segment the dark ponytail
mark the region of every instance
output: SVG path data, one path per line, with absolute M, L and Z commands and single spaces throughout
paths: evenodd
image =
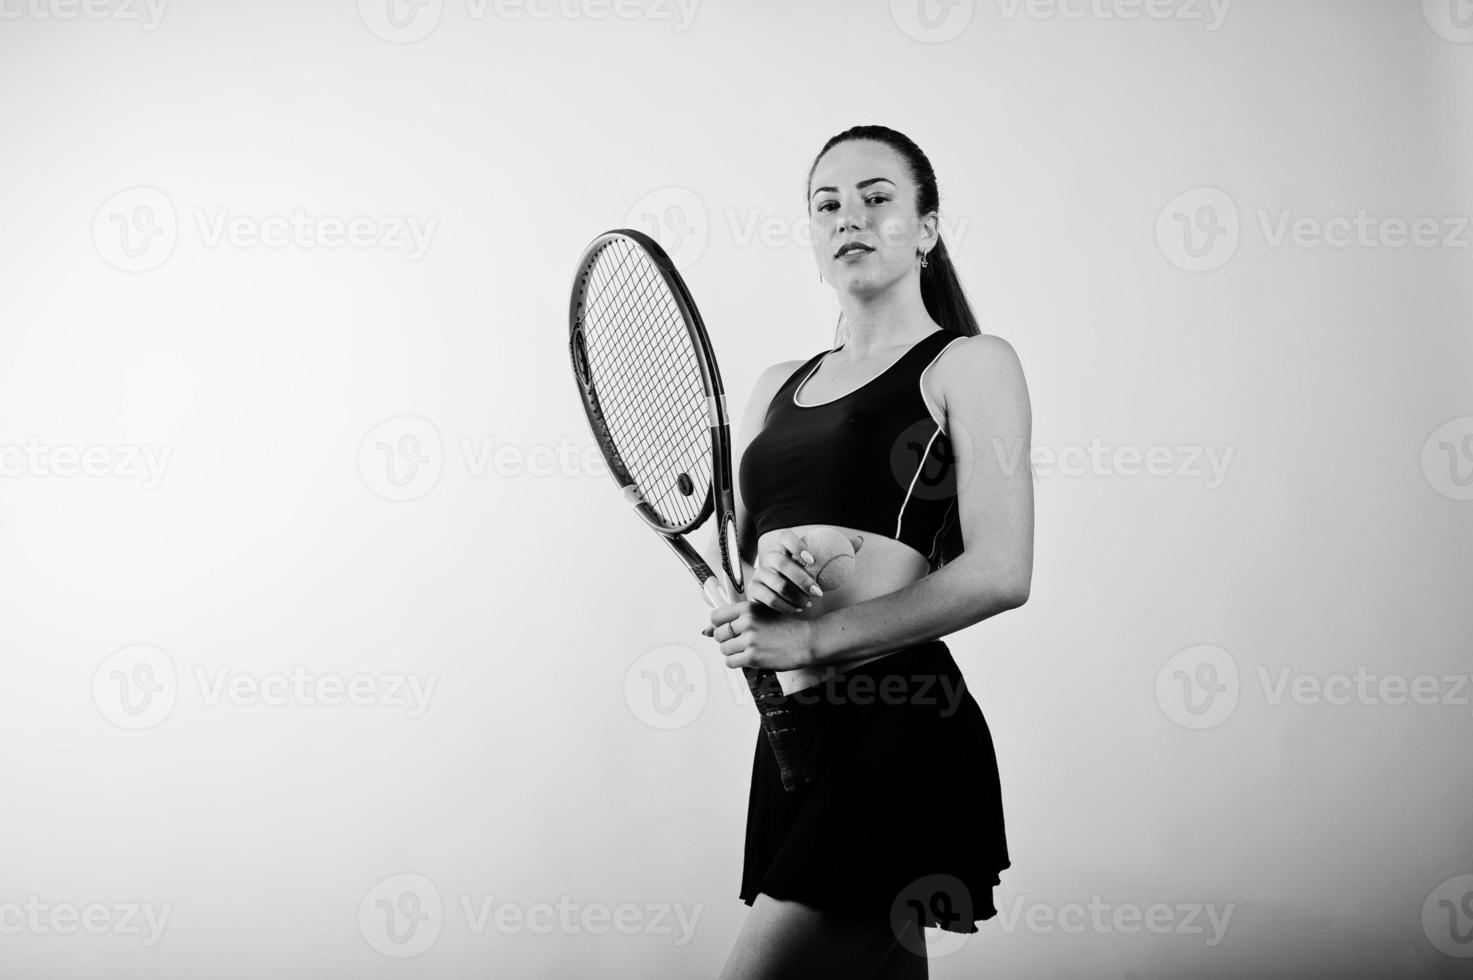
M 927 264 L 920 271 L 920 291 L 927 312 L 943 330 L 961 336 L 978 336 L 982 332 L 966 296 L 944 242 L 938 234 L 937 243 L 927 256 Z M 940 204 L 938 182 L 932 165 L 922 150 L 907 136 L 887 127 L 875 125 L 862 125 L 850 128 L 828 140 L 815 158 L 809 172 L 805 195 L 808 200 L 814 172 L 820 159 L 834 146 L 848 141 L 865 140 L 882 143 L 894 149 L 905 161 L 917 190 L 915 199 L 920 216 L 939 211 Z M 954 498 L 928 558 L 931 570 L 935 570 L 961 554 L 964 549 L 959 521 L 958 499 Z M 834 348 L 840 345 L 841 315 L 835 332 Z

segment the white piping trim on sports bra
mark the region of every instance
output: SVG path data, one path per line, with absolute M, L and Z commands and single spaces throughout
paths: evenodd
M 941 433 L 941 428 L 938 424 L 935 431 L 928 441 L 918 461 L 917 467 L 898 512 L 894 539 L 901 540 L 900 534 L 904 511 L 913 492 L 914 487 L 923 469 L 931 448 L 937 438 Z
M 805 406 L 797 401 L 797 393 L 806 382 L 821 365 L 828 352 L 826 352 L 818 357 L 814 364 L 793 389 L 790 396 L 793 405 L 800 408 L 809 407 L 818 407 L 813 405 Z
M 944 346 L 921 371 L 918 377 L 918 389 L 922 400 L 925 405 L 930 416 L 944 431 L 944 418 L 938 419 L 926 397 L 924 386 L 925 375 L 950 346 L 964 338 L 958 336 Z
M 923 382 L 926 373 L 949 347 L 964 338 L 959 336 L 950 341 L 939 351 L 932 358 L 918 375 L 918 390 L 929 415 L 936 426 L 936 430 L 929 440 L 918 462 L 916 471 L 908 488 L 897 515 L 896 531 L 894 537 L 899 540 L 904 511 L 912 495 L 914 487 L 931 449 L 937 437 L 942 434 L 944 427 L 941 420 L 937 420 L 931 412 L 931 407 L 926 401 Z
M 933 331 L 903 352 L 880 372 L 850 391 L 822 402 L 803 404 L 797 400 L 798 392 L 823 363 L 827 356 L 839 348 L 822 353 L 811 369 L 793 389 L 790 397 L 793 405 L 799 408 L 812 408 L 827 405 L 857 393 L 887 374 L 916 348 L 935 334 L 943 332 L 939 329 Z

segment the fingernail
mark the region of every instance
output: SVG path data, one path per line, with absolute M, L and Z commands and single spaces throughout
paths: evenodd
M 810 594 L 816 597 L 821 597 L 823 593 L 822 589 L 816 584 L 809 588 Z
M 714 631 L 713 627 L 708 626 L 702 630 L 702 635 L 709 637 L 713 635 Z
M 812 564 L 815 560 L 813 555 L 806 550 L 802 550 L 801 556 L 806 564 Z

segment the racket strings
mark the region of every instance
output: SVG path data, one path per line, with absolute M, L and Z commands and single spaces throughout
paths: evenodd
M 619 455 L 647 502 L 672 527 L 686 527 L 699 518 L 709 496 L 712 474 L 711 444 L 705 389 L 694 347 L 679 307 L 659 271 L 641 249 L 626 241 L 613 241 L 590 263 L 582 317 L 590 372 L 607 429 Z M 683 472 L 689 476 L 691 493 L 683 493 L 678 479 Z
M 668 474 L 672 482 L 681 471 L 690 472 L 693 483 L 701 479 L 707 441 L 704 389 L 680 312 L 659 274 L 639 250 L 628 246 L 618 264 L 605 268 L 612 278 L 603 283 L 604 296 L 627 298 L 620 312 L 619 329 L 610 331 L 609 339 L 618 343 L 617 353 L 626 370 L 614 373 L 613 402 L 625 406 L 642 404 L 637 434 L 643 438 L 630 441 L 645 459 L 658 459 L 666 465 L 677 464 Z M 635 399 L 661 396 L 661 405 L 652 408 L 647 400 L 641 404 Z M 655 331 L 631 329 L 653 324 L 663 328 Z M 699 511 L 699 501 L 689 511 L 692 517 Z M 695 446 L 690 445 L 693 436 L 699 439 Z M 665 342 L 650 344 L 651 339 Z
M 629 325 L 636 326 L 657 321 L 666 328 L 662 338 L 674 342 L 663 347 L 639 347 L 637 341 L 650 339 L 633 329 L 623 329 L 615 335 L 621 343 L 620 352 L 629 357 L 643 356 L 652 360 L 643 366 L 653 370 L 653 383 L 635 371 L 627 371 L 617 377 L 620 391 L 633 390 L 644 380 L 643 392 L 694 389 L 700 382 L 700 376 L 678 308 L 668 293 L 664 281 L 638 250 L 630 247 L 620 264 L 613 268 L 613 282 L 607 295 L 624 297 Z M 704 387 L 699 388 L 700 401 L 688 403 L 688 410 L 697 414 L 704 413 Z M 684 435 L 684 428 L 669 428 L 668 436 Z M 654 448 L 668 452 L 676 447 L 668 443 Z M 681 425 L 690 425 L 692 418 L 682 418 Z M 688 355 L 683 364 L 680 359 L 682 354 Z

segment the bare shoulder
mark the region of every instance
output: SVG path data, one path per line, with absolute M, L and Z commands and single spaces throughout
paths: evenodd
M 978 373 L 990 374 L 999 372 L 1010 373 L 1021 373 L 1021 362 L 1014 347 L 1002 336 L 994 334 L 981 334 L 961 338 L 948 344 L 936 368 L 943 375 L 951 374 L 975 379 Z
M 768 367 L 761 372 L 756 387 L 767 385 L 775 391 L 789 376 L 805 363 L 805 361 L 796 359 L 776 363 Z
M 752 386 L 751 396 L 748 403 L 750 407 L 761 406 L 761 411 L 764 417 L 773 398 L 785 381 L 806 362 L 799 360 L 792 360 L 773 364 L 762 371 Z
M 986 401 L 1027 399 L 1027 390 L 1020 358 L 1012 345 L 1004 338 L 995 334 L 979 334 L 951 342 L 934 366 L 940 400 L 944 406 L 976 401 L 980 397 Z
M 773 399 L 785 380 L 793 374 L 805 362 L 796 360 L 781 362 L 769 366 L 760 373 L 751 388 L 736 429 L 736 443 L 738 451 L 735 458 L 740 459 L 742 449 L 762 428 Z

